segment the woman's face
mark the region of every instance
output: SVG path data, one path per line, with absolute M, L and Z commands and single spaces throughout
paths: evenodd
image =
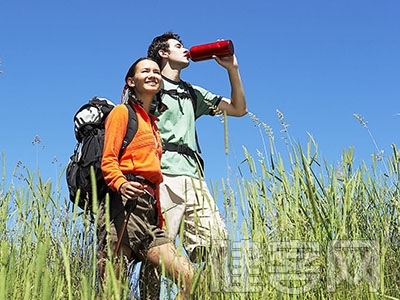
M 135 73 L 133 77 L 128 78 L 128 85 L 132 87 L 135 91 L 136 97 L 143 100 L 148 97 L 142 97 L 148 95 L 154 96 L 159 90 L 161 86 L 162 79 L 161 78 L 161 72 L 159 67 L 157 63 L 149 59 L 145 59 L 138 62 L 135 69 Z

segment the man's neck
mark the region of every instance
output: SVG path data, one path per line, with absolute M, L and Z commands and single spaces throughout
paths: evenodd
M 169 65 L 167 65 L 163 68 L 162 73 L 162 75 L 167 78 L 173 81 L 179 82 L 180 80 L 180 70 L 176 69 L 172 69 Z

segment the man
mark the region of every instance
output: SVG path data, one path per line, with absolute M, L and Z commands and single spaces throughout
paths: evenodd
M 189 51 L 183 45 L 178 34 L 172 32 L 168 32 L 154 38 L 148 49 L 148 56 L 158 62 L 160 66 L 163 80 L 163 87 L 161 91 L 161 100 L 158 104 L 155 114 L 159 119 L 157 123 L 163 143 L 163 153 L 161 165 L 164 180 L 160 187 L 160 198 L 162 210 L 165 218 L 166 229 L 170 238 L 175 241 L 182 227 L 181 241 L 192 262 L 203 262 L 212 242 L 214 246 L 224 247 L 227 239 L 227 230 L 222 217 L 202 175 L 202 165 L 200 156 L 196 153 L 196 140 L 195 119 L 203 115 L 214 115 L 216 111 L 220 112 L 225 111 L 227 115 L 241 117 L 247 113 L 245 94 L 238 68 L 238 63 L 235 55 L 224 57 L 213 57 L 217 63 L 227 70 L 231 87 L 230 99 L 216 95 L 199 86 L 193 86 L 192 93 L 188 84 L 181 80 L 181 71 L 189 65 Z M 194 90 L 196 101 L 194 106 L 191 99 Z

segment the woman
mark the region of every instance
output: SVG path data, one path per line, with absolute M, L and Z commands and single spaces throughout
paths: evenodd
M 106 246 L 101 248 L 102 240 L 106 240 L 111 246 L 111 251 L 115 250 L 127 210 L 126 206 L 134 204 L 134 208 L 129 218 L 117 256 L 123 256 L 125 261 L 139 260 L 159 267 L 163 266 L 175 280 L 181 285 L 182 291 L 178 295 L 177 299 L 189 299 L 191 286 L 194 274 L 194 269 L 184 255 L 178 255 L 176 248 L 162 228 L 162 218 L 159 202 L 159 185 L 163 179 L 160 167 L 162 149 L 159 132 L 154 122 L 158 119 L 149 113 L 151 102 L 161 86 L 161 72 L 157 63 L 150 58 L 140 58 L 130 68 L 125 78 L 124 96 L 128 98 L 128 103 L 136 112 L 138 125 L 138 129 L 132 141 L 120 155 L 120 150 L 126 131 L 128 120 L 128 109 L 126 105 L 122 104 L 115 107 L 108 116 L 105 126 L 105 138 L 102 162 L 102 169 L 105 180 L 110 188 L 110 217 L 111 223 L 110 233 L 106 235 L 106 227 L 105 205 L 101 205 L 98 215 L 100 262 L 100 266 L 104 266 L 104 262 L 107 252 Z M 104 267 L 100 271 L 101 278 L 104 279 Z M 116 272 L 119 277 L 119 266 L 116 262 Z M 148 293 L 152 290 L 148 287 Z

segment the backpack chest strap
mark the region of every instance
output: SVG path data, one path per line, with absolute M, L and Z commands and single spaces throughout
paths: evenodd
M 202 173 L 204 169 L 204 162 L 203 160 L 198 153 L 186 145 L 182 144 L 178 144 L 168 143 L 163 142 L 162 146 L 163 148 L 163 152 L 167 151 L 171 151 L 176 152 L 180 154 L 188 155 L 190 157 L 195 160 L 199 167 Z

